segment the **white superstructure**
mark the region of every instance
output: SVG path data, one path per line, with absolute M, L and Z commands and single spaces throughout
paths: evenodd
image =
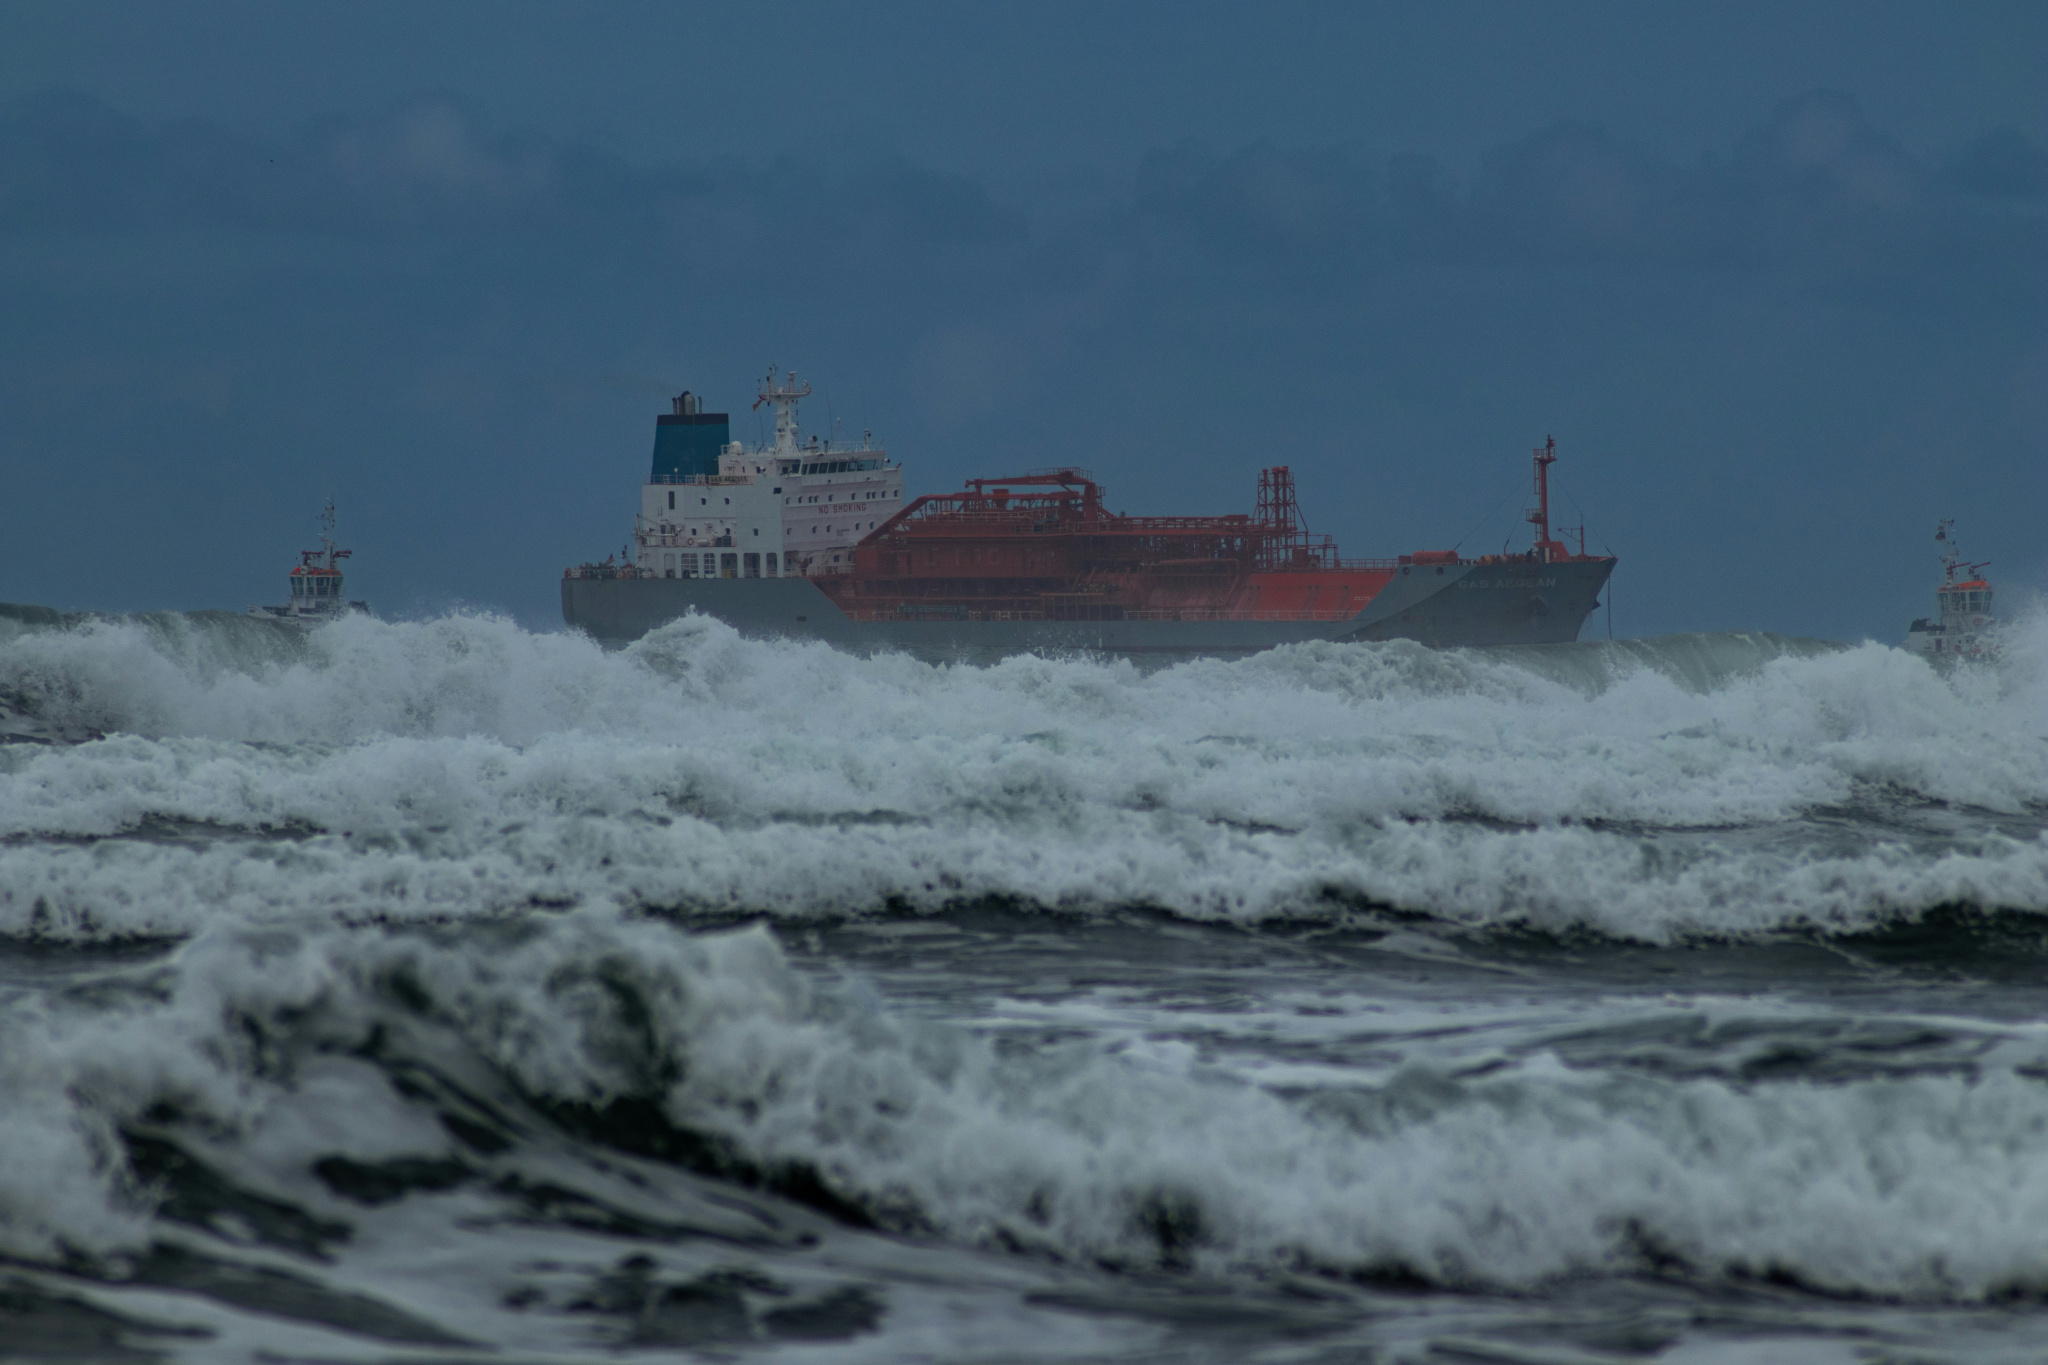
M 797 405 L 812 389 L 791 371 L 779 380 L 771 367 L 754 406 L 773 404 L 776 416 L 775 443 L 748 449 L 736 440 L 723 446 L 716 475 L 679 476 L 643 484 L 642 507 L 633 527 L 633 563 L 642 576 L 742 578 L 821 575 L 850 570 L 852 545 L 903 507 L 901 470 L 865 432 L 859 445 L 799 435 Z
M 301 551 L 302 563 L 289 572 L 289 599 L 281 606 L 251 605 L 249 615 L 309 624 L 369 610 L 367 602 L 345 600 L 344 575 L 339 561 L 351 557 L 353 551 L 337 548 L 335 505 L 330 497 L 320 517 L 322 550 Z
M 1935 539 L 1943 547 L 1939 557 L 1945 573 L 1937 589 L 1938 616 L 1933 619 L 1923 618 L 1912 621 L 1905 644 L 1908 651 L 1942 658 L 1985 658 L 1997 654 L 1996 625 L 1993 613 L 1994 590 L 1979 572 L 1990 562 L 1970 563 L 1962 561 L 1953 530 L 1953 520 L 1940 521 Z

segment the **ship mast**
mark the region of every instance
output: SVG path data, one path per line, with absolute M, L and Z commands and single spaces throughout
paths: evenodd
M 1961 560 L 1959 543 L 1953 533 L 1954 519 L 1940 520 L 1935 539 L 1945 547 L 1938 556 L 1944 568 L 1944 585 L 1958 582 L 1958 570 L 1962 571 L 1973 579 L 1992 561 L 1966 562 Z
M 339 559 L 353 556 L 350 550 L 337 549 L 335 504 L 330 496 L 319 519 L 323 549 L 301 551 L 302 568 L 320 567 L 332 571 L 338 570 Z
M 332 569 L 336 566 L 337 551 L 336 530 L 336 511 L 334 501 L 330 496 L 319 519 L 321 530 L 320 539 L 324 547 L 325 567 Z
M 765 403 L 773 403 L 776 414 L 776 438 L 774 450 L 777 455 L 791 457 L 797 456 L 797 403 L 813 392 L 808 382 L 800 382 L 793 371 L 785 373 L 782 384 L 776 384 L 776 368 L 772 366 L 762 382 L 753 408 L 757 409 Z
M 1534 489 L 1538 505 L 1527 514 L 1527 520 L 1537 528 L 1536 553 L 1539 560 L 1546 563 L 1553 561 L 1554 553 L 1550 522 L 1547 474 L 1549 465 L 1556 461 L 1554 437 L 1547 437 L 1545 447 L 1535 449 L 1532 453 L 1534 470 Z M 1555 545 L 1557 551 L 1565 548 L 1561 545 Z

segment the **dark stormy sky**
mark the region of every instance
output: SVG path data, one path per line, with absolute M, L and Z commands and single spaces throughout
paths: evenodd
M 1261 464 L 1292 464 L 1310 522 L 1357 555 L 1524 544 L 1528 448 L 1554 434 L 1567 515 L 1619 554 L 1617 633 L 1746 628 L 1892 640 L 1931 605 L 1933 520 L 1949 515 L 2007 588 L 2048 587 L 2048 5 L 2020 4 L 779 4 L 20 4 L 0 8 L 0 599 L 109 610 L 228 607 L 275 599 L 327 493 L 339 499 L 358 591 L 395 616 L 468 605 L 554 626 L 560 568 L 621 544 L 667 393 L 697 388 L 753 439 L 752 385 L 771 361 L 814 381 L 810 427 L 872 428 L 906 464 L 913 494 L 1058 461 L 1089 465 L 1128 512 L 1248 511 Z

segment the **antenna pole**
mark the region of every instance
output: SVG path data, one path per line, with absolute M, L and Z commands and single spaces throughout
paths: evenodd
M 337 543 L 335 538 L 336 514 L 334 500 L 330 494 L 320 518 L 322 544 L 325 548 L 326 566 L 331 569 L 335 566 Z
M 799 400 L 812 393 L 812 386 L 798 379 L 795 371 L 787 372 L 778 385 L 775 367 L 771 366 L 767 376 L 760 385 L 756 402 L 753 406 L 757 410 L 765 404 L 773 404 L 776 417 L 776 433 L 775 454 L 787 457 L 797 454 L 798 436 L 797 408 Z
M 1554 438 L 1547 437 L 1545 447 L 1535 449 L 1532 453 L 1534 470 L 1534 489 L 1538 506 L 1527 514 L 1527 519 L 1537 528 L 1536 555 L 1541 562 L 1551 562 L 1554 554 L 1550 525 L 1547 479 L 1548 466 L 1556 461 Z

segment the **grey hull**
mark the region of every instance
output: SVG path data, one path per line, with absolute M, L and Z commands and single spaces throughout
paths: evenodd
M 806 579 L 620 579 L 566 578 L 561 582 L 564 622 L 606 643 L 627 643 L 693 610 L 723 621 L 751 637 L 819 640 L 854 651 L 899 650 L 925 657 L 981 657 L 1028 652 L 1088 651 L 1127 654 L 1239 654 L 1308 641 L 1412 640 L 1441 647 L 1573 642 L 1597 603 L 1615 561 L 1603 559 L 1554 564 L 1519 563 L 1405 567 L 1358 615 L 1340 620 L 1136 620 L 1042 621 L 939 619 L 854 620 Z

